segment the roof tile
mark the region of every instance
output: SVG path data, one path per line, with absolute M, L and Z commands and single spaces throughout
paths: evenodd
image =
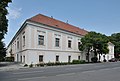
M 69 24 L 55 19 L 51 17 L 50 17 L 40 14 L 37 15 L 29 19 L 28 20 L 38 23 L 46 24 L 47 25 L 55 27 L 59 29 L 60 29 L 70 32 L 80 35 L 84 35 L 83 36 L 87 34 L 89 32 L 83 29 L 80 29 L 80 28 Z

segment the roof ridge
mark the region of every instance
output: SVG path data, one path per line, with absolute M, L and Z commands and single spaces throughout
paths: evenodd
M 85 30 L 77 26 L 75 26 L 71 24 L 64 22 L 53 17 L 52 19 L 50 16 L 48 16 L 44 15 L 39 13 L 39 14 L 36 15 L 30 18 L 30 19 L 36 16 L 41 15 L 48 18 L 61 22 L 68 25 L 73 26 L 80 29 Z

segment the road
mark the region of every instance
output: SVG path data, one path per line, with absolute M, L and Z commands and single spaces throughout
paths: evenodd
M 28 69 L 23 69 L 7 71 L 0 71 L 0 81 L 120 81 L 120 62 L 116 62 L 112 63 L 105 63 L 89 64 L 72 65 L 61 66 L 45 67 L 32 68 Z

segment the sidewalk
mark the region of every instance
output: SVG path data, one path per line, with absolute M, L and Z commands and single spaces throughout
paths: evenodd
M 28 68 L 27 67 L 23 67 L 23 64 L 19 63 L 11 62 L 0 62 L 0 71 L 5 71 L 16 70 L 24 68 Z

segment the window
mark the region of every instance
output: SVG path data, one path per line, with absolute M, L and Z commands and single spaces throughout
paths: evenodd
M 71 56 L 68 56 L 68 62 L 71 62 Z
M 19 41 L 17 41 L 17 49 L 19 49 Z
M 15 42 L 15 51 L 16 49 L 16 40 Z
M 39 55 L 39 62 L 43 62 L 43 55 Z
M 78 56 L 78 60 L 80 60 L 80 56 Z
M 59 60 L 59 56 L 57 54 L 56 58 L 56 62 L 60 61 Z
M 60 38 L 59 40 L 59 38 L 55 38 L 55 46 L 58 47 L 59 47 Z
M 71 48 L 71 40 L 68 40 L 68 48 Z
M 80 47 L 81 43 L 79 41 L 78 44 L 78 50 Z
M 23 46 L 25 46 L 25 36 L 23 36 Z
M 25 56 L 23 56 L 23 61 L 25 64 Z
M 22 62 L 22 55 L 20 58 L 21 60 L 20 61 Z
M 44 36 L 42 35 L 38 35 L 38 45 L 44 45 Z

